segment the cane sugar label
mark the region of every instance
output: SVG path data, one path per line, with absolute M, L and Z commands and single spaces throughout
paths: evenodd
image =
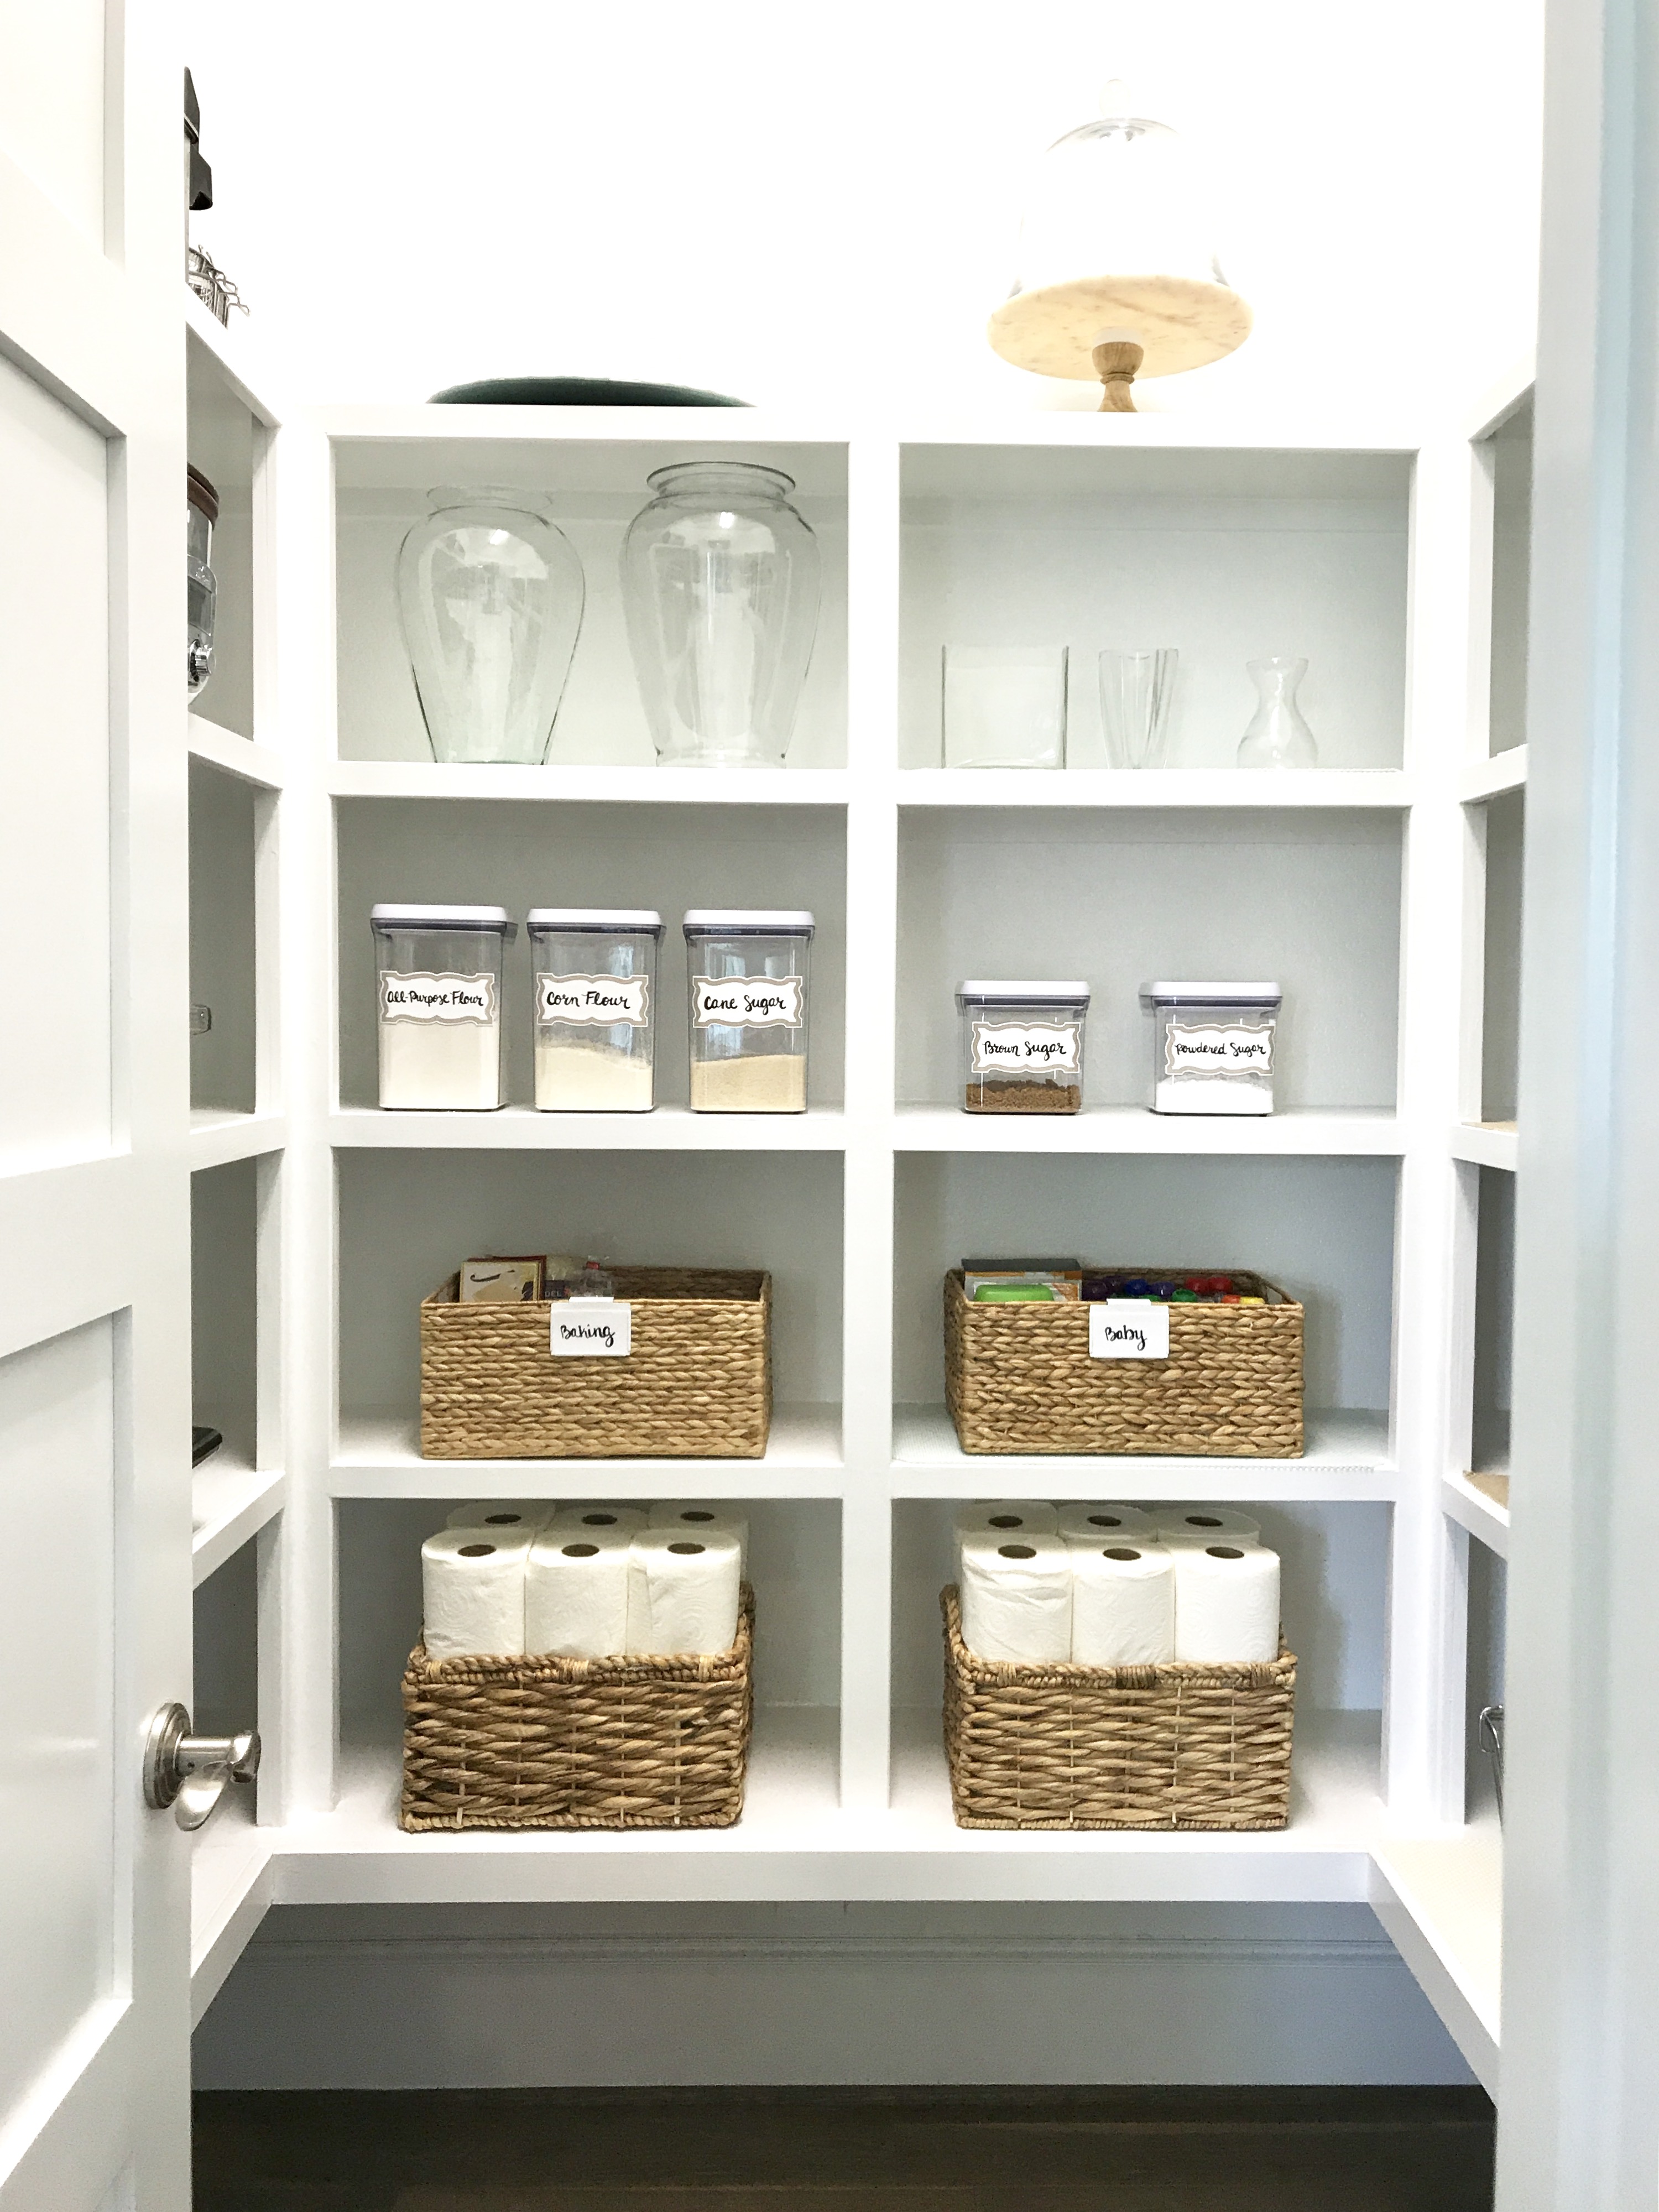
M 1123 1360 L 1162 1360 L 1169 1358 L 1169 1304 L 1153 1300 L 1102 1300 L 1090 1304 L 1090 1355 L 1092 1358 Z
M 382 1022 L 398 1021 L 489 1024 L 497 1018 L 496 984 L 494 974 L 402 973 L 383 970 L 380 975 L 380 1016 Z
M 550 1308 L 550 1352 L 555 1358 L 624 1358 L 631 1355 L 631 1304 L 607 1298 L 555 1300 Z
M 1191 1026 L 1171 1021 L 1165 1033 L 1165 1073 L 1171 1076 L 1243 1073 L 1267 1075 L 1272 1073 L 1274 1024 Z
M 804 978 L 755 976 L 718 979 L 701 976 L 692 978 L 694 1018 L 696 1027 L 726 1026 L 799 1029 L 804 1023 Z
M 1075 1023 L 1019 1024 L 975 1019 L 972 1028 L 972 1071 L 975 1075 L 1009 1071 L 1078 1073 L 1079 1066 L 1080 1025 Z
M 536 979 L 536 1018 L 538 1023 L 561 1022 L 598 1026 L 624 1025 L 644 1028 L 649 1022 L 649 978 L 643 975 L 626 978 L 604 975 L 537 973 Z

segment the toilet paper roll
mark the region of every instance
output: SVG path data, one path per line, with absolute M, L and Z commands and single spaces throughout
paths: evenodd
M 1261 1534 L 1260 1524 L 1249 1516 L 1231 1508 L 1204 1505 L 1172 1507 L 1158 1515 L 1161 1540 L 1167 1544 L 1175 1541 L 1192 1541 L 1202 1544 L 1234 1541 L 1259 1542 Z
M 1110 1502 L 1067 1504 L 1058 1508 L 1057 1532 L 1065 1542 L 1096 1547 L 1116 1542 L 1155 1545 L 1160 1541 L 1158 1521 L 1152 1516 L 1131 1505 Z
M 1178 1661 L 1203 1662 L 1272 1661 L 1279 1650 L 1280 1565 L 1278 1554 L 1256 1544 L 1224 1541 L 1206 1546 L 1183 1544 L 1173 1547 L 1176 1595 L 1176 1656 Z
M 740 1573 L 746 1578 L 748 1570 L 749 1523 L 745 1516 L 720 1504 L 696 1501 L 667 1501 L 653 1507 L 648 1516 L 650 1527 L 684 1528 L 696 1536 L 705 1530 L 737 1536 L 741 1552 Z
M 627 1650 L 630 1656 L 660 1654 L 720 1654 L 730 1650 L 735 1639 L 739 1608 L 741 1547 L 736 1536 L 711 1530 L 696 1534 L 675 1527 L 640 1531 L 633 1539 L 629 1568 L 627 1617 Z
M 1067 1544 L 1073 1577 L 1071 1656 L 1075 1663 L 1099 1666 L 1168 1663 L 1176 1655 L 1175 1555 L 1160 1547 L 1115 1542 L 1102 1547 Z
M 550 1504 L 542 1501 L 500 1499 L 471 1501 L 457 1507 L 447 1515 L 446 1526 L 452 1528 L 520 1529 L 532 1534 L 547 1522 L 552 1510 Z
M 532 1538 L 523 1530 L 447 1528 L 429 1537 L 422 1547 L 424 1638 L 428 1656 L 436 1659 L 487 1655 L 520 1656 L 525 1649 L 525 1567 Z
M 576 1523 L 544 1528 L 528 1548 L 525 1573 L 525 1648 L 527 1653 L 599 1659 L 623 1654 L 627 1647 L 628 1605 L 634 1530 L 613 1525 L 588 1528 Z
M 1033 1533 L 1054 1534 L 1058 1522 L 1055 1506 L 1043 1501 L 1012 1500 L 967 1504 L 958 1509 L 954 1520 L 954 1541 L 958 1546 L 969 1535 L 984 1534 L 1023 1538 Z
M 639 1508 L 602 1502 L 562 1505 L 551 1513 L 546 1524 L 548 1530 L 580 1528 L 591 1534 L 598 1530 L 624 1530 L 631 1535 L 648 1525 L 647 1513 Z
M 1055 1534 L 1037 1530 L 993 1531 L 965 1534 L 960 1547 L 959 1583 L 963 1639 L 969 1651 L 981 1659 L 1037 1663 L 1070 1661 L 1072 1641 L 1073 1580 L 1071 1552 Z

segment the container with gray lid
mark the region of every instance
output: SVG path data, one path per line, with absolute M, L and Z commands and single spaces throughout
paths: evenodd
M 517 929 L 503 907 L 392 902 L 375 905 L 370 912 L 378 967 L 380 1104 L 392 1109 L 495 1110 L 502 1104 L 502 951 Z
M 690 909 L 682 920 L 688 955 L 691 1108 L 698 1112 L 801 1112 L 806 1109 L 810 948 L 816 923 L 811 911 L 775 909 Z
M 1154 1033 L 1153 1111 L 1172 1114 L 1264 1115 L 1274 1111 L 1273 1054 L 1283 994 L 1277 981 L 1155 981 L 1141 986 L 1141 1003 L 1152 1014 Z
M 656 909 L 538 907 L 529 913 L 526 927 L 532 947 L 537 1109 L 542 1111 L 647 1112 L 653 1109 L 658 945 L 665 927 Z
M 963 1060 L 963 1109 L 973 1113 L 1076 1114 L 1082 1103 L 1084 1032 L 1091 990 L 1086 980 L 968 979 L 957 988 Z

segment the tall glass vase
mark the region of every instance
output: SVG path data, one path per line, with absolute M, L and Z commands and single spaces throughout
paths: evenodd
M 404 538 L 398 559 L 398 599 L 405 642 L 434 757 L 446 763 L 540 764 L 545 757 L 580 629 L 586 590 L 580 561 L 538 494 L 495 488 L 443 488 L 428 494 L 430 514 Z
M 742 768 L 781 765 L 787 749 L 815 637 L 819 601 L 819 553 L 812 531 L 788 501 L 792 479 L 758 464 L 685 462 L 657 471 L 647 480 L 655 497 L 630 524 L 622 552 L 622 586 L 632 656 L 653 742 L 661 763 Z
M 1309 665 L 1306 659 L 1270 658 L 1247 662 L 1247 670 L 1257 687 L 1261 701 L 1237 750 L 1237 766 L 1243 769 L 1311 769 L 1318 765 L 1316 742 L 1296 702 L 1296 690 Z

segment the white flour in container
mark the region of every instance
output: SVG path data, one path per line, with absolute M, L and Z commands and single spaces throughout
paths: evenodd
M 770 1054 L 693 1062 L 690 1071 L 690 1106 L 696 1111 L 796 1113 L 806 1110 L 805 1056 L 793 1054 Z
M 540 1111 L 649 1112 L 653 1105 L 653 1067 L 647 1058 L 596 1045 L 566 1042 L 538 1031 L 535 1048 L 536 1103 Z
M 495 1109 L 500 1106 L 500 1028 L 498 1017 L 484 1020 L 430 1020 L 382 1019 L 380 1027 L 380 1104 L 387 1109 Z

